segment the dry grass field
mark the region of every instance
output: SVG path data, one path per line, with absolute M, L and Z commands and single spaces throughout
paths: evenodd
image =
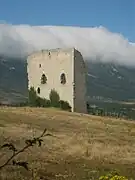
M 135 124 L 132 120 L 130 122 L 122 120 L 78 114 L 65 112 L 53 109 L 33 108 L 12 108 L 0 107 L 0 143 L 1 145 L 6 142 L 12 142 L 19 148 L 23 147 L 25 139 L 40 135 L 45 128 L 55 136 L 53 137 L 44 137 L 44 141 L 41 147 L 34 146 L 33 148 L 30 148 L 16 158 L 20 160 L 26 160 L 29 162 L 30 172 L 20 167 L 8 166 L 0 172 L 0 180 L 18 180 L 22 179 L 27 180 L 36 180 L 40 179 L 49 180 L 88 180 L 93 179 L 97 180 L 100 175 L 111 170 L 118 170 L 123 175 L 135 178 Z M 10 152 L 5 150 L 0 152 L 0 164 L 2 164 L 6 159 Z

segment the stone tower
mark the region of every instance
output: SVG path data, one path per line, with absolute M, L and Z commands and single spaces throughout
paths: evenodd
M 72 108 L 72 112 L 76 112 L 85 113 L 87 112 L 86 105 L 86 92 L 85 75 L 86 77 L 85 70 L 85 64 L 82 56 L 80 52 L 77 50 L 73 48 L 69 48 L 65 49 L 60 49 L 42 50 L 34 53 L 29 56 L 28 57 L 27 62 L 28 84 L 28 88 L 33 87 L 34 87 L 37 92 L 39 96 L 44 98 L 49 99 L 49 95 L 51 90 L 54 89 L 58 92 L 59 95 L 61 100 L 68 101 L 70 105 Z

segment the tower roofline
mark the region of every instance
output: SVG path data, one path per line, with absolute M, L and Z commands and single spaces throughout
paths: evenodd
M 33 52 L 28 55 L 28 57 L 33 56 L 31 55 L 35 55 L 42 52 L 42 53 L 51 52 L 60 52 L 71 51 L 69 50 L 73 51 L 71 50 L 76 51 L 80 52 L 74 47 L 68 47 L 64 48 L 58 48 L 46 49 L 38 50 Z

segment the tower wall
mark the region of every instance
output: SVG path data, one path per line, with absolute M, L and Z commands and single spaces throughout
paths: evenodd
M 74 91 L 74 111 L 77 111 L 83 113 L 87 113 L 86 100 L 86 70 L 84 61 L 82 56 L 80 52 L 75 49 L 74 52 L 74 80 L 75 84 Z
M 73 48 L 69 48 L 65 49 L 60 49 L 44 50 L 36 52 L 29 56 L 27 60 L 28 86 L 28 88 L 33 87 L 34 87 L 36 91 L 40 88 L 40 92 L 39 96 L 43 98 L 49 99 L 49 95 L 51 90 L 54 89 L 58 92 L 59 95 L 61 100 L 68 101 L 71 107 L 72 107 L 72 111 L 85 113 L 86 112 L 85 107 L 86 101 L 84 104 L 85 98 L 85 82 L 84 75 L 85 71 L 83 58 L 79 52 Z M 61 78 L 60 78 L 62 73 L 64 73 L 66 78 L 66 82 L 65 84 L 61 84 Z M 44 73 L 48 81 L 44 84 L 41 84 L 41 78 Z
M 63 49 L 57 49 L 53 50 L 45 50 L 35 53 L 28 57 L 28 71 L 29 89 L 32 85 L 36 90 L 40 87 L 40 92 L 39 96 L 43 98 L 49 99 L 49 96 L 51 89 L 55 89 L 58 93 L 60 97 L 61 101 L 62 100 L 68 101 L 71 106 L 73 107 L 73 90 L 72 86 L 73 78 L 73 50 L 71 49 L 61 50 Z M 66 78 L 66 82 L 63 86 L 60 81 L 60 75 L 65 72 Z M 46 84 L 41 84 L 41 77 L 43 73 L 47 77 L 47 81 Z

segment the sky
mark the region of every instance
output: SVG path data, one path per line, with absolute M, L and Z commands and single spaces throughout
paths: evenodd
M 59 25 L 74 26 L 93 27 L 102 25 L 111 31 L 121 33 L 127 38 L 131 41 L 135 41 L 135 0 L 0 0 L 0 20 L 8 23 L 17 24 L 41 25 Z
M 90 60 L 95 60 L 100 59 L 105 62 L 115 61 L 121 64 L 135 66 L 135 0 L 67 0 L 69 1 L 60 0 L 0 0 L 0 54 L 5 54 L 11 56 L 21 56 L 29 54 L 36 50 L 56 48 L 74 47 L 80 51 L 84 57 Z

